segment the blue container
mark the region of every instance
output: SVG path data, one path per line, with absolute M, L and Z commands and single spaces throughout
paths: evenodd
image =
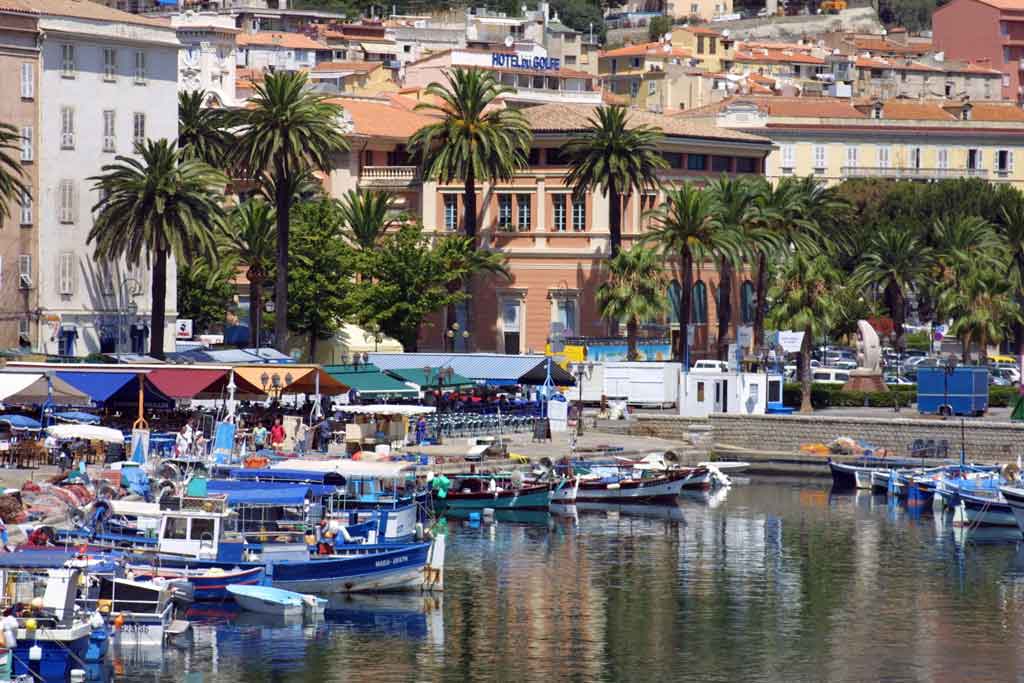
M 917 369 L 917 404 L 919 412 L 923 414 L 972 415 L 982 415 L 987 411 L 989 394 L 989 372 L 987 368 L 970 366 L 955 367 L 950 373 L 945 367 L 926 367 Z

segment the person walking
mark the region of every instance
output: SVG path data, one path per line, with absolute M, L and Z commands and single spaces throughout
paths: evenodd
M 254 453 L 267 448 L 268 430 L 263 422 L 258 422 L 252 433 L 253 437 L 253 441 Z
M 283 419 L 281 416 L 277 416 L 270 431 L 270 437 L 271 447 L 277 450 L 282 446 L 286 438 L 285 431 L 283 424 Z

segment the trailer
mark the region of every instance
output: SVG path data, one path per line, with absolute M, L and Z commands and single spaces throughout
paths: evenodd
M 680 363 L 664 362 L 638 362 L 604 362 L 604 395 L 611 399 L 624 399 L 631 405 L 659 407 L 677 406 L 679 391 L 679 379 L 681 368 Z
M 917 372 L 917 407 L 921 414 L 980 416 L 987 411 L 989 395 L 989 370 L 985 367 L 962 366 L 951 368 L 941 367 L 918 367 Z

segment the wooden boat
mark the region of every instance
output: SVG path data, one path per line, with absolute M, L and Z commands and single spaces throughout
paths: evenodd
M 989 497 L 969 494 L 961 490 L 959 494 L 959 503 L 954 514 L 954 523 L 967 526 L 996 526 L 1017 528 L 1018 524 L 1014 511 L 1010 504 L 999 494 Z
M 520 486 L 503 487 L 493 478 L 485 475 L 453 476 L 453 486 L 443 494 L 439 491 L 435 492 L 435 501 L 438 505 L 450 510 L 482 510 L 486 508 L 499 509 L 547 509 L 550 503 L 553 489 L 551 484 L 530 484 L 524 483 Z
M 1001 486 L 999 490 L 1006 502 L 1009 506 L 1019 529 L 1024 533 L 1024 489 L 1019 486 Z
M 590 480 L 584 478 L 580 483 L 576 498 L 577 502 L 623 502 L 632 503 L 655 502 L 674 502 L 684 489 L 695 490 L 703 490 L 709 486 L 708 469 L 698 467 L 669 470 L 663 475 L 635 478 L 627 477 Z
M 871 475 L 875 468 L 851 465 L 843 463 L 839 463 L 829 459 L 828 461 L 833 481 L 833 488 L 840 490 L 850 490 L 864 488 L 871 488 Z
M 188 581 L 192 587 L 192 597 L 194 601 L 219 601 L 230 598 L 227 588 L 233 585 L 260 585 L 264 582 L 265 572 L 262 567 L 226 569 L 212 568 L 208 570 L 194 570 L 179 568 L 144 566 L 131 566 L 130 569 L 136 578 L 158 577 Z
M 262 586 L 229 586 L 226 590 L 240 607 L 247 610 L 263 614 L 285 617 L 302 615 L 304 610 L 303 594 L 277 588 Z

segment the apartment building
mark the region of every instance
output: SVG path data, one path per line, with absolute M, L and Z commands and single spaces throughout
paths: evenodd
M 721 33 L 705 26 L 695 25 L 674 28 L 671 35 L 671 43 L 673 47 L 688 50 L 693 58 L 697 60 L 703 68 L 712 73 L 730 70 L 736 48 L 736 41 L 728 35 L 728 31 Z
M 958 100 L 914 100 L 904 99 L 861 101 L 831 98 L 736 97 L 686 115 L 714 125 L 771 138 L 776 147 L 767 158 L 765 175 L 773 180 L 789 175 L 802 176 L 813 175 L 831 183 L 859 177 L 880 177 L 919 181 L 971 177 L 1012 184 L 1024 189 L 1024 168 L 1015 162 L 1024 152 L 1024 111 L 1013 103 Z
M 40 352 L 81 356 L 94 352 L 147 348 L 151 276 L 146 268 L 96 262 L 86 238 L 92 226 L 92 207 L 99 198 L 89 179 L 118 155 L 132 155 L 134 142 L 147 138 L 176 138 L 178 53 L 180 45 L 169 23 L 115 10 L 86 0 L 6 0 L 0 6 L 0 26 L 6 42 L 10 27 L 17 27 L 22 36 L 19 49 L 4 49 L 2 78 L 10 80 L 0 93 L 0 112 L 12 115 L 20 124 L 26 142 L 22 154 L 33 190 L 31 199 L 12 209 L 17 225 L 8 224 L 0 241 L 5 262 L 17 253 L 0 283 L 0 304 L 7 315 L 12 301 L 16 306 L 18 342 Z M 169 264 L 165 339 L 173 346 L 176 305 L 175 265 Z M 17 233 L 17 246 L 10 244 Z
M 205 90 L 210 94 L 210 106 L 233 106 L 236 101 L 237 35 L 241 32 L 235 26 L 231 16 L 188 11 L 170 17 L 171 25 L 176 29 L 178 38 L 182 46 L 179 56 L 178 81 L 179 87 L 182 91 Z
M 861 56 L 855 59 L 855 77 L 852 82 L 854 97 L 888 99 L 900 97 L 925 99 L 966 97 L 972 100 L 1000 100 L 1002 76 L 1000 71 L 976 64 L 934 60 L 916 61 L 901 59 L 888 59 L 880 57 Z
M 949 58 L 982 63 L 1002 73 L 1001 98 L 1017 101 L 1024 101 L 1020 72 L 1024 64 L 1024 4 L 1018 0 L 953 0 L 935 10 L 932 21 L 934 48 L 940 50 Z
M 623 47 L 601 53 L 598 70 L 606 93 L 614 96 L 616 102 L 654 112 L 666 112 L 676 109 L 688 109 L 701 107 L 722 99 L 726 93 L 727 81 L 699 66 L 691 51 L 666 42 L 654 42 Z
M 243 31 L 237 35 L 238 56 L 237 61 L 239 67 L 258 70 L 264 70 L 270 68 L 287 71 L 309 70 L 315 67 L 318 62 L 329 59 L 332 50 L 326 45 L 300 33 L 270 32 L 247 33 Z

